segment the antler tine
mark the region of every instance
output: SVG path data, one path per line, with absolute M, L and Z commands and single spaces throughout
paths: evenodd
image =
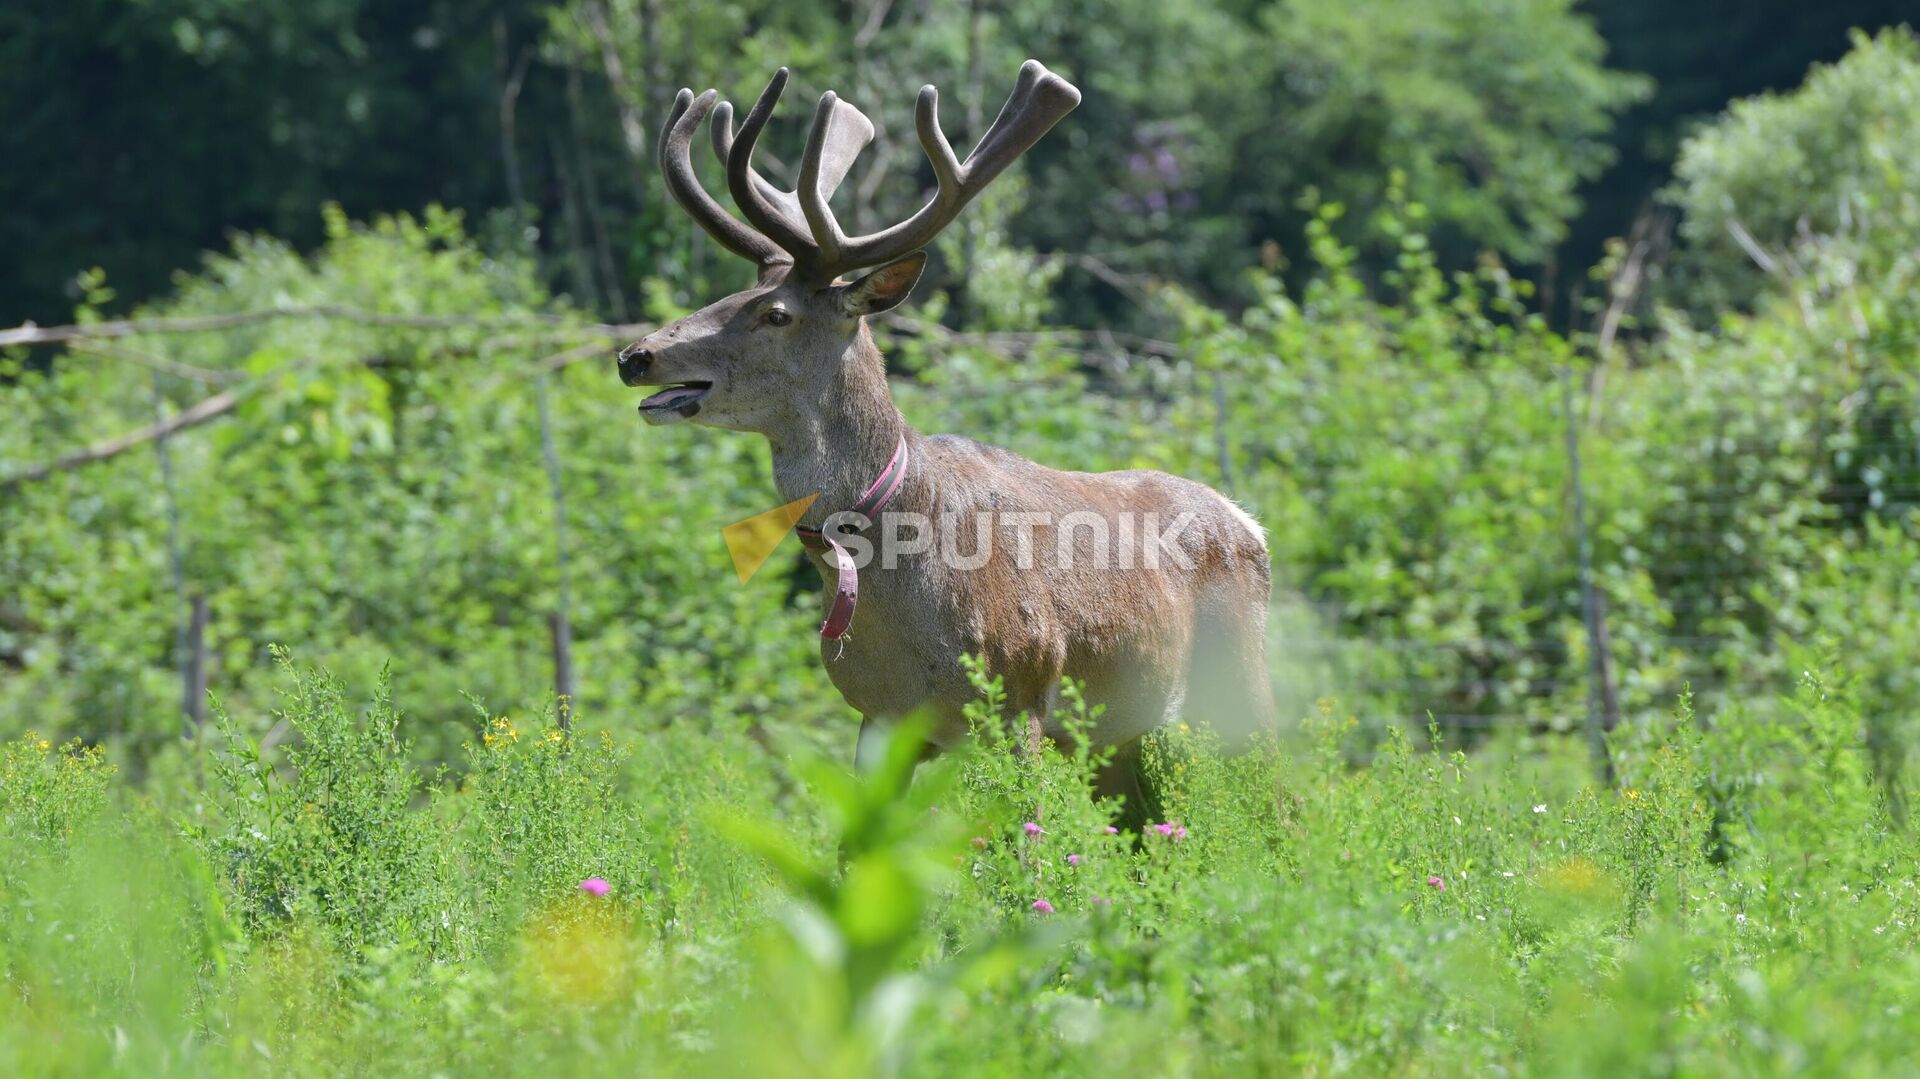
M 817 246 L 805 227 L 805 219 L 795 196 L 779 190 L 751 169 L 751 158 L 759 137 L 769 119 L 789 77 L 789 70 L 783 66 L 775 74 L 742 123 L 737 135 L 727 140 L 726 169 L 729 189 L 736 203 L 751 223 L 792 254 L 796 262 L 813 261 L 817 256 Z M 722 141 L 720 128 L 715 127 L 716 150 Z
M 858 154 L 873 138 L 874 129 L 871 123 L 857 108 L 840 101 L 830 90 L 821 97 L 804 152 L 796 194 L 818 250 L 819 261 L 824 269 L 841 267 L 841 248 L 845 238 L 830 208 L 830 198 L 850 169 Z
M 696 98 L 691 90 L 683 88 L 677 96 L 666 123 L 662 127 L 658 150 L 659 163 L 665 185 L 676 202 L 717 241 L 732 252 L 766 267 L 775 263 L 791 261 L 791 256 L 767 236 L 748 227 L 733 217 L 701 186 L 691 160 L 691 140 L 701 121 L 714 105 L 718 92 L 710 89 Z
M 876 265 L 924 247 L 983 189 L 1082 100 L 1078 89 L 1031 58 L 1022 66 L 1014 90 L 989 130 L 983 135 L 963 163 L 958 161 L 938 122 L 938 90 L 926 85 L 919 95 L 916 111 L 918 135 L 936 173 L 938 187 L 929 202 L 907 220 L 876 233 L 849 239 L 835 233 L 831 238 L 839 270 Z M 803 178 L 801 188 L 804 193 L 811 187 Z

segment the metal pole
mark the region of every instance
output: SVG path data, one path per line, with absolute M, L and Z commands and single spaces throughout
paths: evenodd
M 1589 650 L 1588 735 L 1596 770 L 1606 786 L 1614 786 L 1616 777 L 1605 737 L 1617 723 L 1618 707 L 1612 680 L 1610 645 L 1602 603 L 1594 582 L 1591 539 L 1587 525 L 1587 509 L 1582 479 L 1577 412 L 1574 406 L 1574 386 L 1571 366 L 1562 365 L 1561 374 L 1566 447 L 1576 535 L 1583 618 L 1587 631 Z
M 559 702 L 559 722 L 562 730 L 570 730 L 575 690 L 574 673 L 571 652 L 572 636 L 570 622 L 570 583 L 564 491 L 551 414 L 548 389 L 549 374 L 542 370 L 535 383 L 542 449 L 549 480 L 554 513 L 553 524 L 557 576 L 555 609 L 549 617 L 554 661 L 555 692 Z
M 174 470 L 164 426 L 167 419 L 160 374 L 156 370 L 152 377 L 152 396 L 157 424 L 163 428 L 155 443 L 168 527 L 168 547 L 171 577 L 180 606 L 175 629 L 174 656 L 182 687 L 182 737 L 190 741 L 196 737 L 204 717 L 206 599 L 189 595 L 184 559 L 184 538 Z

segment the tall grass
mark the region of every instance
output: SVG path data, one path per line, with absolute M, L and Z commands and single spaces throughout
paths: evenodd
M 907 741 L 867 776 L 802 750 L 770 752 L 747 737 L 672 725 L 639 736 L 562 732 L 540 716 L 477 716 L 460 775 L 417 772 L 380 686 L 364 705 L 327 674 L 287 666 L 281 716 L 294 738 L 283 756 L 230 733 L 210 754 L 129 789 L 97 753 L 28 738 L 0 747 L 0 1062 L 5 1074 L 527 1074 L 572 1071 L 749 1074 L 1671 1073 L 1882 1073 L 1915 1068 L 1910 1007 L 1917 988 L 1915 842 L 1877 781 L 1848 692 L 1809 678 L 1775 718 L 1698 727 L 1683 702 L 1669 724 L 1622 748 L 1622 788 L 1593 790 L 1560 760 L 1447 753 L 1394 734 L 1363 768 L 1350 764 L 1353 724 L 1330 704 L 1299 738 L 1224 757 L 1202 731 L 1170 730 L 1151 746 L 1160 817 L 1138 837 L 1107 831 L 1118 807 L 1087 799 L 1087 754 L 1021 755 L 1006 743 L 985 682 L 975 749 L 915 771 Z

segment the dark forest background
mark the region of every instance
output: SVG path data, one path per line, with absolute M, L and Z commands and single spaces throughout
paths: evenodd
M 322 203 L 337 202 L 352 219 L 439 203 L 533 240 L 552 283 L 608 318 L 637 314 L 636 281 L 698 253 L 656 188 L 650 160 L 656 125 L 675 88 L 687 83 L 749 97 L 774 65 L 793 64 L 801 83 L 784 110 L 790 125 L 809 112 L 797 104 L 831 85 L 886 125 L 901 125 L 921 81 L 941 83 L 955 140 L 996 107 L 1021 56 L 1038 55 L 1088 91 L 1067 133 L 1035 150 L 1018 243 L 1097 258 L 1107 270 L 1179 280 L 1227 307 L 1245 302 L 1244 267 L 1295 267 L 1315 203 L 1338 200 L 1364 263 L 1390 262 L 1392 245 L 1366 245 L 1367 209 L 1382 200 L 1390 166 L 1407 170 L 1410 197 L 1431 209 L 1442 261 L 1462 266 L 1487 251 L 1546 286 L 1540 302 L 1562 319 L 1571 282 L 1656 204 L 1683 136 L 1738 97 L 1797 86 L 1810 66 L 1845 54 L 1849 28 L 1877 29 L 1913 12 L 1900 0 L 1727 0 L 1682 4 L 1627 0 L 1402 3 L 1311 0 L 1080 0 L 1046 5 L 989 0 L 866 0 L 804 4 L 614 0 L 386 3 L 346 0 L 14 0 L 0 9 L 0 324 L 65 321 L 81 298 L 80 273 L 99 266 L 123 307 L 166 291 L 171 276 L 236 231 L 268 233 L 309 249 L 323 237 Z M 916 193 L 917 147 L 902 137 L 853 190 L 855 220 L 896 208 Z M 1129 299 L 1097 275 L 1068 274 L 1054 285 L 1066 322 L 1123 317 Z

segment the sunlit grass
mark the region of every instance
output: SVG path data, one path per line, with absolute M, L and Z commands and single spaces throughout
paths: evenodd
M 205 779 L 134 791 L 96 754 L 24 738 L 0 750 L 0 1066 L 9 1074 L 535 1074 L 559 1069 L 707 1074 L 1177 1074 L 1553 1072 L 1731 1074 L 1901 1070 L 1915 1064 L 1905 1013 L 1919 978 L 1913 844 L 1868 771 L 1855 713 L 1845 697 L 1809 681 L 1778 722 L 1696 730 L 1684 711 L 1625 756 L 1622 789 L 1596 790 L 1556 763 L 1470 758 L 1393 735 L 1366 768 L 1346 764 L 1340 748 L 1353 729 L 1332 704 L 1299 741 L 1225 758 L 1202 731 L 1168 731 L 1149 754 L 1167 803 L 1140 837 L 1110 832 L 1113 808 L 1085 798 L 1086 757 L 1011 753 L 983 705 L 979 748 L 914 774 L 907 747 L 868 776 L 806 753 L 773 756 L 747 738 L 666 730 L 645 738 L 573 737 L 535 720 L 480 716 L 463 777 L 420 776 L 395 740 L 405 725 L 376 705 L 363 710 L 326 676 L 290 669 L 285 717 L 301 731 L 300 749 L 283 763 L 232 742 Z

